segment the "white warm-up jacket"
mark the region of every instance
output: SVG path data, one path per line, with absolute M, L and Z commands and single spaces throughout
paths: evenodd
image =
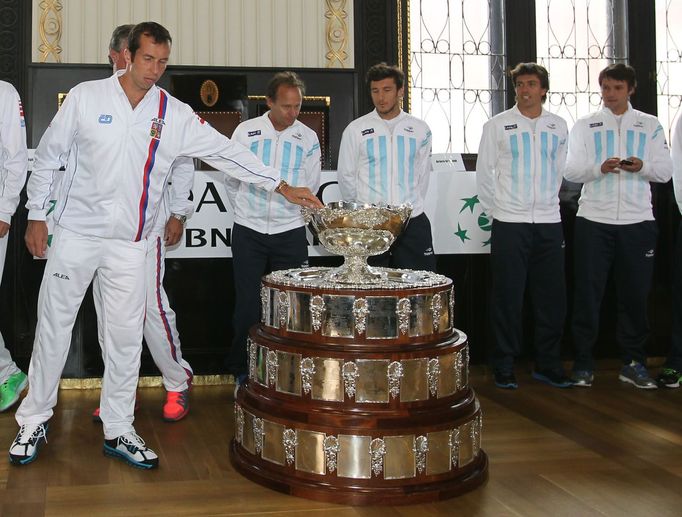
M 431 131 L 425 122 L 402 111 L 392 131 L 375 110 L 353 121 L 344 130 L 339 151 L 338 174 L 339 187 L 344 200 L 365 203 L 383 203 L 394 204 L 411 203 L 413 208 L 412 217 L 419 216 L 424 210 L 424 198 L 427 192 L 432 167 L 430 158 L 432 138 Z
M 321 158 L 320 145 L 316 133 L 298 120 L 281 132 L 276 131 L 267 113 L 259 117 L 242 122 L 235 130 L 231 139 L 249 149 L 264 163 L 273 167 L 279 171 L 281 178 L 291 185 L 298 187 L 308 187 L 314 194 L 319 189 L 321 172 Z M 287 202 L 282 196 L 227 177 L 225 182 L 227 193 L 234 210 L 235 222 L 263 234 L 275 234 L 301 227 L 305 224 L 299 207 Z
M 15 88 L 6 82 L 0 80 L 0 220 L 9 224 L 19 202 L 20 193 L 26 181 L 28 160 L 26 142 L 25 123 L 21 101 Z
M 41 140 L 35 154 L 34 169 L 27 186 L 29 219 L 44 220 L 49 207 L 50 191 L 57 169 L 66 165 L 66 172 L 58 192 L 59 205 L 54 220 L 60 225 L 79 234 L 136 241 L 146 238 L 154 221 L 172 165 L 178 156 L 198 157 L 225 173 L 268 190 L 273 190 L 280 181 L 279 171 L 262 164 L 249 150 L 218 133 L 195 114 L 190 107 L 171 96 L 163 89 L 153 85 L 134 110 L 121 86 L 118 73 L 107 79 L 82 83 L 72 89 Z
M 613 113 L 607 108 L 579 119 L 570 131 L 567 163 L 565 176 L 568 181 L 583 183 L 577 215 L 592 221 L 607 224 L 631 224 L 654 219 L 651 202 L 650 182 L 667 182 L 672 176 L 672 163 L 663 128 L 656 117 L 636 110 L 629 105 L 619 124 Z M 601 165 L 607 159 L 613 157 L 624 159 L 633 156 L 639 158 L 644 163 L 640 172 L 601 173 Z
M 533 122 L 515 107 L 497 115 L 485 123 L 479 148 L 476 169 L 477 190 L 483 211 L 495 219 L 506 222 L 541 223 L 560 223 L 559 194 L 566 159 L 568 130 L 566 123 L 562 118 L 543 109 L 541 115 Z

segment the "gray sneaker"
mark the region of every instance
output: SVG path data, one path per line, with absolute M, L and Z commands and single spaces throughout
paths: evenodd
M 625 382 L 632 384 L 636 387 L 642 389 L 657 389 L 658 387 L 654 379 L 650 377 L 646 367 L 636 361 L 632 361 L 629 365 L 625 365 L 621 370 L 619 376 L 619 380 Z
M 570 374 L 570 379 L 573 385 L 579 387 L 591 387 L 593 382 L 594 378 L 593 372 L 588 370 L 575 370 Z

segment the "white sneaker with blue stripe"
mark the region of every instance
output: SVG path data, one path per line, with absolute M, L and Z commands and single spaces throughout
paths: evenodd
M 105 439 L 103 451 L 105 455 L 121 459 L 125 461 L 129 464 L 137 468 L 148 469 L 156 468 L 158 465 L 158 456 L 152 449 L 148 448 L 143 440 L 135 432 L 131 431 L 111 440 Z
M 43 444 L 48 443 L 46 438 L 48 427 L 48 423 L 44 422 L 40 424 L 28 424 L 22 425 L 9 450 L 9 459 L 11 464 L 18 465 L 24 465 L 30 463 L 36 459 L 39 451 Z

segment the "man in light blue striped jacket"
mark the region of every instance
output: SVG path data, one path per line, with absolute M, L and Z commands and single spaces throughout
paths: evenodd
M 652 209 L 650 182 L 667 182 L 672 176 L 672 163 L 662 126 L 656 117 L 633 109 L 628 100 L 636 89 L 636 74 L 633 68 L 624 64 L 613 64 L 602 70 L 599 76 L 603 107 L 600 111 L 579 119 L 570 132 L 566 175 L 567 180 L 583 183 L 575 227 L 575 287 L 572 326 L 573 342 L 576 356 L 572 376 L 575 385 L 587 387 L 592 385 L 594 366 L 592 349 L 598 335 L 600 307 L 609 273 L 613 268 L 618 303 L 617 338 L 623 363 L 618 379 L 644 389 L 655 389 L 657 385 L 647 372 L 645 346 L 648 337 L 647 300 L 651 285 L 657 236 L 657 228 Z
M 491 259 L 492 281 L 491 312 L 494 341 L 491 360 L 496 386 L 506 389 L 516 389 L 518 385 L 513 369 L 515 357 L 521 353 L 523 340 L 523 311 L 524 291 L 528 285 L 533 308 L 535 348 L 534 379 L 562 388 L 572 385 L 564 373 L 560 358 L 560 348 L 566 309 L 564 269 L 564 243 L 558 196 L 566 158 L 567 126 L 562 118 L 542 108 L 550 85 L 546 68 L 534 63 L 520 63 L 510 72 L 516 95 L 516 105 L 486 122 L 480 144 L 476 170 L 478 193 L 483 209 L 493 220 L 491 238 Z

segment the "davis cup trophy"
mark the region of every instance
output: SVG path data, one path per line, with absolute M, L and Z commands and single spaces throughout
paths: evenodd
M 342 202 L 304 211 L 304 216 L 325 248 L 346 258 L 340 268 L 311 267 L 273 272 L 263 278 L 261 290 L 262 322 L 251 329 L 248 343 L 249 379 L 238 391 L 235 403 L 235 436 L 230 447 L 233 466 L 252 481 L 292 495 L 346 504 L 408 504 L 445 499 L 477 487 L 487 479 L 488 458 L 481 448 L 482 419 L 480 405 L 468 383 L 468 344 L 466 335 L 453 327 L 455 298 L 452 280 L 432 272 L 368 267 L 366 257 L 386 252 L 408 222 L 411 210 L 409 206 L 364 205 Z

